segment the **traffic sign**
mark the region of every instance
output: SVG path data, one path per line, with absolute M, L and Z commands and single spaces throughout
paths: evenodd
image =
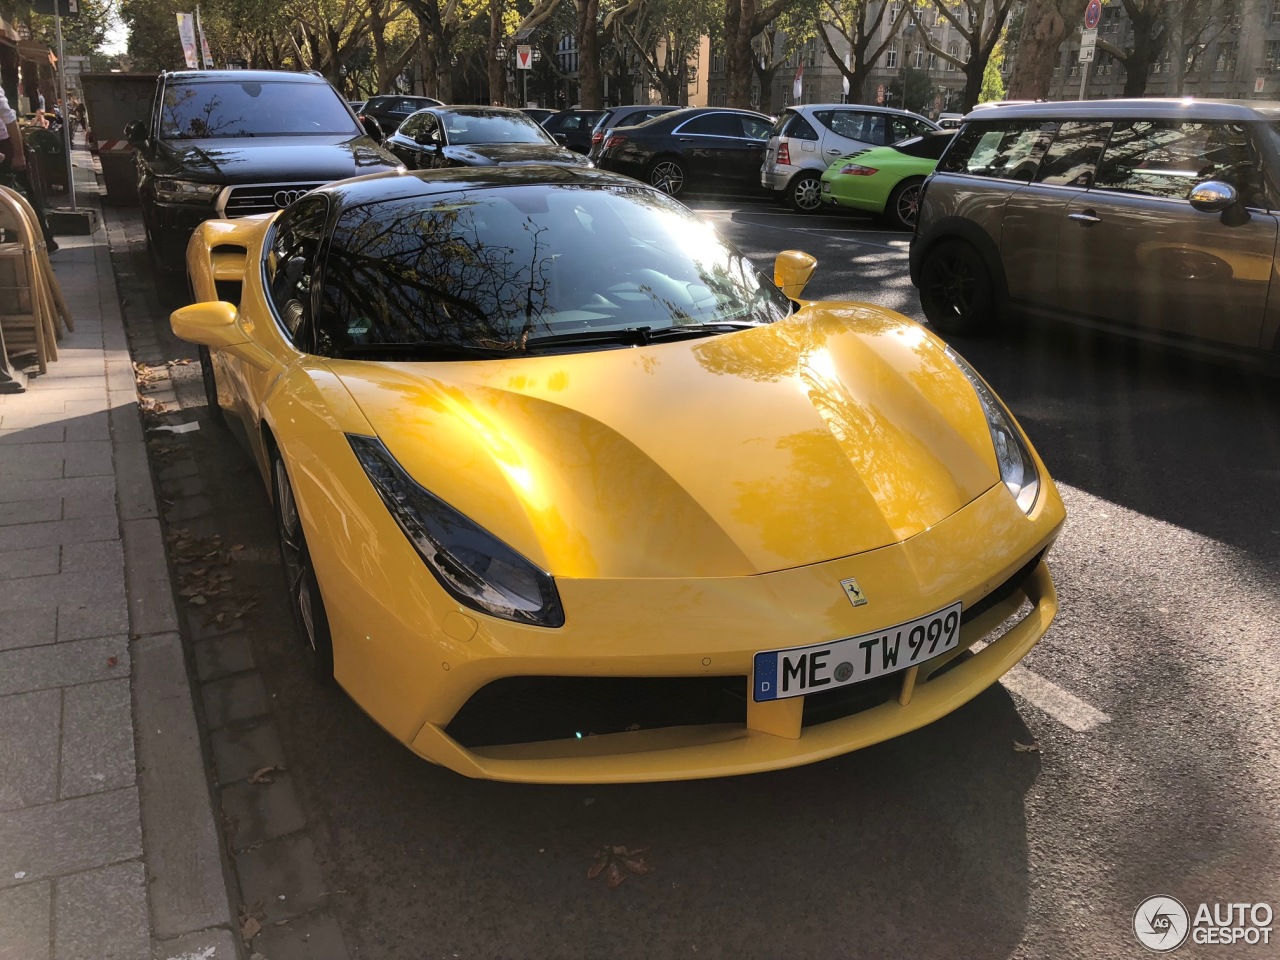
M 532 49 L 531 45 L 518 45 L 516 49 L 516 62 L 517 69 L 527 70 L 532 69 Z
M 1095 28 L 1082 31 L 1081 38 L 1081 45 L 1078 58 L 1079 62 L 1093 62 L 1095 55 L 1095 50 L 1098 32 Z
M 1084 24 L 1086 28 L 1091 30 L 1097 27 L 1101 19 L 1102 11 L 1100 0 L 1090 0 L 1085 11 Z

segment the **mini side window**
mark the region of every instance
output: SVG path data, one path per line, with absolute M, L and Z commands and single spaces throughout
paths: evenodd
M 1041 164 L 1037 177 L 1037 182 L 1052 185 L 1087 187 L 1093 183 L 1096 167 L 1112 126 L 1111 121 L 1069 121 L 1061 125 Z
M 1195 185 L 1207 180 L 1220 180 L 1236 188 L 1246 205 L 1263 206 L 1264 194 L 1261 172 L 1244 125 L 1224 122 L 1184 122 L 1160 120 L 1117 121 L 1098 169 L 1094 185 L 1098 189 L 1185 200 Z
M 938 165 L 943 172 L 961 173 L 1007 180 L 1030 182 L 1034 179 L 1055 125 L 1034 121 L 968 122 Z
M 300 347 L 306 336 L 305 329 L 311 309 L 311 285 L 317 269 L 328 210 L 327 198 L 311 197 L 299 201 L 282 213 L 274 226 L 267 254 L 266 275 L 269 294 L 277 314 L 293 342 Z

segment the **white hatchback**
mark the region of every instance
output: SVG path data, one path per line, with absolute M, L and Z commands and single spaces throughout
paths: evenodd
M 873 147 L 883 146 L 939 128 L 936 124 L 921 115 L 899 109 L 857 104 L 806 104 L 789 107 L 779 116 L 770 134 L 761 171 L 761 186 L 776 193 L 797 212 L 814 212 L 822 208 L 821 177 L 831 163 L 844 156 Z

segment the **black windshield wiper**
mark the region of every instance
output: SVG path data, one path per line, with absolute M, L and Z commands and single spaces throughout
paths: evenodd
M 596 344 L 613 344 L 637 346 L 651 342 L 652 327 L 641 326 L 618 329 L 584 330 L 575 333 L 556 335 L 547 335 L 529 338 L 526 342 L 526 348 L 538 348 L 546 346 L 566 346 Z
M 679 324 L 653 331 L 650 335 L 650 340 L 654 341 L 700 337 L 763 326 L 769 324 L 756 321 L 721 321 L 713 322 L 686 324 Z
M 374 343 L 349 345 L 336 353 L 337 359 L 351 359 L 375 357 L 400 358 L 413 358 L 425 360 L 491 358 L 509 357 L 514 355 L 513 351 L 445 341 L 421 341 L 412 343 Z

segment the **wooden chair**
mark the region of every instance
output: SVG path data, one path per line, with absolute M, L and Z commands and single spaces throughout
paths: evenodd
M 14 190 L 0 186 L 0 228 L 17 239 L 0 243 L 0 323 L 3 327 L 5 348 L 9 356 L 34 353 L 41 373 L 47 372 L 48 363 L 57 359 L 56 341 L 62 336 L 62 327 L 73 331 L 74 325 L 49 260 L 35 214 L 27 200 Z

